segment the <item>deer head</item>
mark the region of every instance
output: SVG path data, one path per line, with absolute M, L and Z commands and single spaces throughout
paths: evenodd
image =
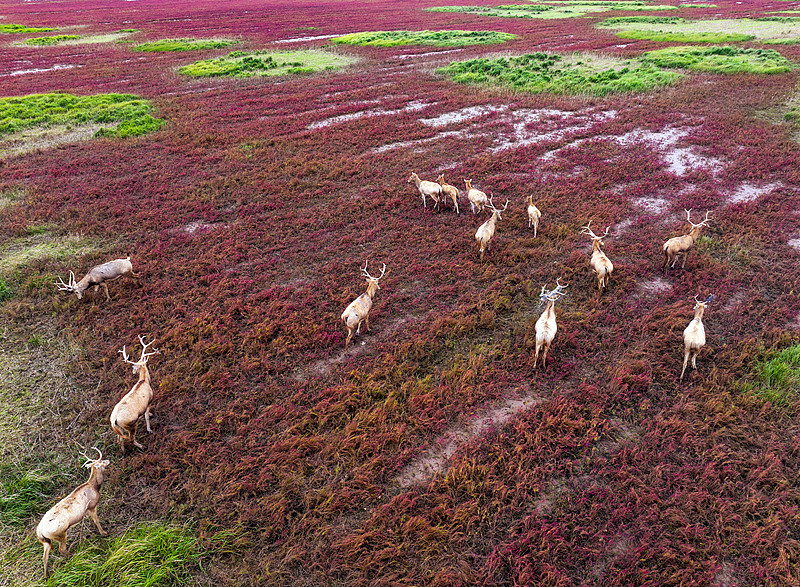
M 67 291 L 76 293 L 78 300 L 82 298 L 84 290 L 79 286 L 75 279 L 74 271 L 70 271 L 69 283 L 64 283 L 62 279 L 59 277 L 55 284 L 60 291 Z
M 547 291 L 546 288 L 546 284 L 542 286 L 542 289 L 539 296 L 541 303 L 550 302 L 555 302 L 561 299 L 565 294 L 567 284 L 564 285 L 560 284 L 560 277 L 557 280 L 557 286 L 553 290 Z
M 370 275 L 367 270 L 368 265 L 368 261 L 365 261 L 365 266 L 362 270 L 362 275 L 367 279 L 368 292 L 373 292 L 380 289 L 379 280 L 385 275 L 386 271 L 386 265 L 384 262 L 380 275 L 376 277 Z M 370 297 L 372 296 L 372 293 L 369 293 Z
M 493 194 L 488 200 L 486 205 L 496 214 L 501 221 L 502 219 L 501 213 L 505 211 L 507 208 L 510 200 L 507 200 L 503 208 L 499 209 L 494 206 L 492 202 Z

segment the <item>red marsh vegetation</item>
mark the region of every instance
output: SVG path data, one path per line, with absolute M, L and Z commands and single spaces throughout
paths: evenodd
M 183 37 L 241 39 L 243 50 L 321 48 L 329 36 L 369 30 L 475 29 L 515 33 L 519 39 L 492 47 L 335 47 L 361 60 L 340 72 L 273 78 L 184 78 L 176 68 L 230 51 L 141 54 L 120 43 L 33 48 L 0 38 L 0 82 L 5 97 L 60 90 L 78 94 L 124 92 L 150 99 L 165 124 L 153 133 L 130 139 L 99 138 L 2 160 L 0 189 L 25 191 L 25 201 L 0 209 L 0 242 L 11 242 L 31 226 L 50 225 L 56 235 L 81 234 L 98 242 L 97 252 L 76 258 L 33 261 L 17 270 L 17 295 L 3 305 L 3 320 L 18 324 L 39 314 L 51 317 L 83 353 L 71 373 L 86 391 L 72 431 L 80 441 L 99 443 L 114 469 L 107 482 L 145 518 L 190 521 L 203 533 L 234 529 L 240 538 L 232 552 L 216 554 L 207 571 L 219 585 L 781 585 L 800 583 L 800 450 L 796 400 L 777 407 L 747 390 L 759 359 L 798 340 L 800 269 L 790 241 L 799 237 L 800 152 L 791 127 L 772 120 L 796 92 L 797 72 L 770 75 L 693 73 L 665 90 L 603 97 L 535 95 L 453 83 L 434 71 L 450 62 L 499 53 L 597 51 L 628 59 L 666 44 L 624 40 L 592 26 L 610 14 L 552 20 L 492 18 L 421 10 L 448 2 L 78 2 L 0 2 L 5 21 L 99 33 L 130 27 L 136 41 Z M 143 439 L 145 450 L 119 454 L 106 418 L 131 381 L 116 352 L 139 334 L 155 339 L 162 353 L 152 360 L 154 435 Z M 406 181 L 412 171 L 433 182 L 440 173 L 463 191 L 465 179 L 508 206 L 482 263 L 473 236 L 488 214 L 473 215 L 462 191 L 460 208 L 423 209 L 417 188 Z M 131 254 L 140 279 L 112 284 L 110 304 L 101 293 L 80 301 L 36 280 Z M 368 259 L 371 267 L 387 266 L 365 328 L 346 351 L 341 311 L 365 289 L 360 270 Z M 540 291 L 560 279 L 569 287 L 555 309 L 559 326 L 544 368 L 532 369 Z M 685 208 L 711 219 L 682 269 L 661 270 L 663 241 L 687 232 Z M 707 344 L 682 383 L 682 332 L 692 317 L 693 297 L 716 295 L 704 316 Z M 590 221 L 598 228 L 611 227 L 603 249 L 615 266 L 608 287 L 598 296 L 588 240 L 578 233 Z M 716 7 L 673 10 L 679 16 L 758 16 L 791 4 L 722 1 Z M 526 208 L 530 193 L 543 214 L 537 239 L 528 227 Z M 773 46 L 791 61 L 800 57 L 798 46 Z

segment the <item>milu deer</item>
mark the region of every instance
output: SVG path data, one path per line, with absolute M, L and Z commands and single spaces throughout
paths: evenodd
M 546 357 L 557 330 L 556 318 L 554 308 L 555 302 L 565 295 L 566 285 L 561 285 L 557 278 L 557 287 L 550 291 L 546 291 L 546 285 L 542 287 L 540 294 L 541 303 L 546 303 L 545 309 L 535 324 L 536 338 L 536 345 L 534 363 L 534 370 L 536 368 L 540 351 L 543 351 L 542 367 L 545 368 Z
M 714 299 L 714 295 L 710 295 L 704 302 L 699 302 L 696 295 L 694 308 L 695 314 L 693 319 L 686 328 L 683 334 L 685 351 L 684 356 L 683 368 L 679 379 L 682 380 L 685 372 L 690 354 L 692 355 L 692 368 L 696 370 L 696 358 L 702 348 L 705 344 L 705 332 L 702 320 L 703 315 L 706 308 Z
M 479 227 L 475 235 L 476 240 L 479 246 L 479 251 L 481 262 L 483 259 L 485 250 L 489 248 L 490 241 L 495 233 L 497 221 L 502 219 L 501 213 L 507 209 L 509 200 L 506 201 L 504 208 L 498 209 L 494 207 L 490 198 L 487 203 L 487 207 L 492 211 L 492 216 Z
M 374 277 L 369 274 L 367 270 L 367 266 L 368 262 L 365 262 L 365 266 L 362 270 L 362 274 L 366 279 L 367 288 L 366 292 L 357 297 L 354 301 L 349 304 L 341 316 L 343 322 L 348 330 L 345 350 L 347 350 L 349 343 L 354 336 L 359 334 L 361 323 L 365 321 L 367 330 L 369 332 L 369 313 L 372 306 L 374 296 L 379 288 L 379 280 L 386 274 L 386 265 L 384 262 L 381 273 L 378 277 Z
M 88 480 L 77 488 L 46 512 L 36 529 L 36 536 L 44 548 L 43 560 L 45 577 L 48 577 L 48 557 L 54 541 L 59 544 L 59 550 L 63 555 L 67 555 L 66 540 L 66 534 L 69 528 L 80 522 L 88 512 L 101 535 L 106 536 L 107 532 L 101 526 L 96 510 L 104 478 L 105 468 L 109 465 L 109 460 L 103 460 L 101 450 L 94 448 L 98 453 L 98 459 L 92 459 L 84 453 L 80 453 L 87 459 L 83 465 L 91 471 Z
M 487 196 L 484 192 L 472 187 L 471 183 L 471 179 L 465 179 L 467 197 L 470 202 L 471 209 L 474 214 L 483 210 L 484 207 L 488 200 Z
M 123 455 L 125 454 L 125 443 L 128 442 L 141 449 L 145 448 L 135 438 L 136 431 L 139 418 L 144 414 L 147 432 L 152 433 L 150 422 L 150 405 L 154 397 L 149 370 L 147 364 L 149 357 L 158 353 L 158 349 L 154 349 L 148 353 L 147 348 L 155 342 L 146 343 L 140 334 L 139 339 L 142 346 L 141 356 L 138 361 L 131 361 L 128 357 L 125 346 L 119 351 L 123 356 L 123 360 L 127 363 L 133 365 L 133 373 L 138 375 L 138 382 L 122 398 L 115 406 L 110 416 L 111 427 L 116 435 Z
M 431 197 L 434 202 L 434 209 L 438 210 L 438 207 L 441 200 L 442 188 L 438 183 L 425 180 L 421 180 L 415 172 L 412 172 L 408 180 L 408 183 L 414 182 L 422 197 L 424 207 L 427 208 L 426 200 L 426 196 Z
M 534 227 L 534 237 L 536 238 L 538 231 L 538 227 L 541 216 L 541 212 L 538 208 L 534 203 L 533 199 L 533 195 L 528 196 L 528 204 L 527 211 L 529 222 L 529 228 Z
M 687 214 L 687 220 L 692 227 L 689 233 L 683 236 L 670 238 L 663 244 L 664 260 L 663 269 L 666 270 L 670 262 L 672 263 L 671 268 L 674 268 L 678 256 L 682 254 L 683 258 L 681 268 L 685 268 L 686 259 L 688 252 L 693 246 L 698 239 L 704 226 L 707 226 L 709 219 L 709 211 L 707 211 L 704 220 L 697 224 L 692 223 L 690 219 L 690 210 L 685 210 Z
M 458 188 L 445 182 L 443 174 L 441 174 L 437 179 L 437 183 L 441 186 L 442 192 L 442 198 L 445 202 L 449 197 L 452 201 L 456 212 L 460 215 L 458 203 L 458 198 L 459 192 Z
M 600 236 L 595 235 L 590 228 L 590 221 L 584 228 L 583 226 L 580 234 L 587 234 L 592 240 L 592 255 L 590 260 L 590 264 L 597 277 L 598 289 L 601 293 L 608 283 L 609 277 L 613 270 L 613 265 L 600 247 L 604 244 L 603 239 L 608 233 L 610 226 L 606 228 L 605 233 Z
M 140 276 L 133 272 L 132 264 L 129 257 L 126 258 L 113 260 L 91 268 L 89 271 L 80 281 L 76 282 L 74 273 L 70 271 L 69 283 L 65 283 L 60 278 L 56 283 L 59 290 L 73 292 L 77 295 L 78 299 L 82 299 L 85 291 L 90 287 L 94 286 L 95 293 L 101 285 L 104 289 L 107 300 L 111 300 L 106 282 L 115 280 L 124 276 L 128 276 L 136 278 Z

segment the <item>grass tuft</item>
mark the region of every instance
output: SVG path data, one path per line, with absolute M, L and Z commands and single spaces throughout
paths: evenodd
M 179 52 L 210 49 L 223 48 L 236 44 L 239 41 L 224 39 L 201 39 L 183 38 L 181 39 L 165 39 L 147 42 L 132 47 L 132 50 L 146 52 Z
M 283 52 L 249 52 L 235 51 L 224 57 L 199 61 L 180 68 L 177 73 L 194 77 L 218 77 L 222 76 L 235 77 L 274 76 L 290 74 L 311 73 L 336 70 L 355 62 L 356 58 L 319 50 L 303 50 Z
M 27 39 L 22 43 L 26 45 L 41 46 L 47 46 L 56 45 L 64 41 L 80 39 L 81 35 L 55 35 L 57 36 L 38 37 Z
M 781 351 L 773 358 L 762 363 L 758 367 L 758 374 L 759 384 L 756 390 L 757 395 L 769 401 L 775 405 L 786 406 L 796 398 L 800 387 L 800 344 L 796 344 Z
M 30 27 L 18 24 L 12 24 L 0 24 L 0 33 L 10 34 L 27 33 L 47 32 L 56 30 L 55 28 L 49 27 Z
M 613 10 L 645 11 L 656 10 L 676 10 L 678 7 L 667 5 L 648 5 L 642 2 L 628 2 L 600 1 L 594 2 L 590 1 L 580 2 L 553 2 L 548 5 L 531 4 L 527 5 L 467 6 L 443 6 L 427 8 L 426 11 L 435 12 L 447 12 L 473 14 L 484 16 L 508 18 L 558 19 L 582 16 L 589 13 Z
M 791 70 L 791 64 L 778 52 L 768 49 L 754 49 L 725 46 L 699 47 L 677 46 L 643 53 L 642 60 L 664 68 L 675 68 L 724 74 L 745 73 L 761 73 L 770 74 L 787 72 Z
M 617 31 L 616 35 L 621 38 L 639 40 L 650 40 L 658 42 L 704 43 L 713 43 L 740 42 L 749 41 L 755 39 L 754 35 L 730 33 L 702 32 L 691 33 L 638 30 Z
M 52 493 L 59 484 L 52 472 L 48 473 L 42 469 L 34 469 L 21 472 L 13 467 L 4 465 L 0 470 L 0 519 L 3 523 L 11 525 L 25 525 L 31 517 L 38 513 L 42 513 L 52 499 Z M 4 301 L 3 292 L 4 281 L 0 280 L 0 302 Z
M 349 44 L 363 46 L 375 46 L 386 47 L 406 45 L 460 46 L 501 43 L 515 39 L 518 35 L 494 31 L 443 30 L 437 31 L 424 30 L 420 31 L 399 31 L 378 31 L 354 33 L 335 38 L 330 41 L 335 44 Z
M 439 71 L 460 83 L 472 83 L 507 87 L 515 90 L 532 93 L 579 94 L 600 96 L 615 93 L 640 92 L 674 83 L 681 76 L 661 70 L 651 65 L 644 65 L 634 62 L 610 62 L 605 59 L 594 62 L 590 56 L 577 56 L 568 59 L 558 55 L 546 53 L 536 53 L 513 57 L 504 57 L 493 59 L 482 58 L 452 63 Z

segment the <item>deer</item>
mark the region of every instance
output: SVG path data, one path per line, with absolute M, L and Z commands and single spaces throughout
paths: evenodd
M 367 332 L 370 330 L 369 323 L 369 312 L 372 306 L 374 296 L 380 288 L 379 281 L 386 274 L 386 264 L 384 263 L 380 274 L 377 278 L 372 276 L 367 272 L 368 261 L 365 261 L 365 266 L 362 270 L 362 274 L 366 279 L 367 290 L 348 305 L 340 317 L 348 330 L 346 341 L 345 351 L 347 350 L 349 343 L 354 336 L 360 334 L 360 327 L 362 322 L 366 323 Z
M 67 555 L 66 540 L 66 534 L 69 529 L 81 521 L 88 513 L 102 536 L 106 536 L 107 532 L 101 526 L 96 510 L 100 495 L 100 491 L 105 477 L 105 470 L 109 463 L 109 460 L 103 460 L 101 451 L 95 447 L 99 458 L 93 459 L 81 452 L 86 461 L 83 466 L 90 469 L 89 479 L 74 490 L 46 512 L 35 530 L 37 538 L 44 548 L 43 558 L 45 579 L 48 575 L 48 557 L 54 541 L 58 543 L 60 551 L 63 555 Z
M 427 208 L 426 200 L 426 196 L 430 196 L 434 202 L 434 209 L 438 210 L 442 192 L 442 188 L 438 183 L 425 180 L 421 180 L 415 172 L 412 172 L 408 180 L 408 183 L 414 182 L 422 197 L 424 207 Z
M 104 289 L 107 301 L 111 301 L 106 281 L 112 281 L 124 276 L 129 276 L 137 279 L 140 275 L 135 273 L 134 274 L 130 256 L 126 258 L 113 260 L 93 267 L 89 271 L 80 281 L 76 282 L 74 273 L 70 271 L 69 283 L 66 283 L 60 278 L 55 284 L 60 291 L 68 291 L 73 292 L 77 295 L 78 299 L 82 299 L 85 291 L 90 287 L 94 286 L 94 291 L 97 292 L 101 285 Z
M 681 268 L 685 268 L 686 259 L 688 252 L 693 246 L 698 239 L 704 226 L 707 226 L 709 219 L 709 211 L 706 212 L 705 219 L 697 224 L 692 223 L 690 219 L 690 210 L 685 209 L 687 216 L 687 220 L 692 227 L 689 233 L 683 236 L 670 238 L 663 244 L 664 260 L 663 269 L 666 271 L 668 264 L 672 262 L 671 268 L 674 268 L 679 255 L 683 256 Z
M 487 206 L 492 212 L 492 216 L 479 227 L 475 235 L 476 240 L 479 246 L 479 251 L 481 262 L 483 259 L 485 250 L 489 248 L 489 244 L 495 232 L 497 221 L 502 219 L 501 213 L 507 209 L 509 200 L 506 201 L 505 206 L 501 209 L 494 208 L 491 198 L 487 201 Z
M 536 345 L 534 361 L 534 369 L 536 369 L 540 351 L 543 351 L 542 369 L 545 367 L 546 357 L 557 330 L 556 318 L 554 308 L 555 302 L 565 295 L 566 285 L 561 285 L 558 278 L 556 288 L 550 291 L 546 291 L 546 284 L 542 286 L 542 289 L 539 295 L 541 303 L 546 303 L 545 309 L 540 316 L 535 324 L 536 338 Z
M 437 183 L 441 186 L 442 194 L 442 198 L 444 202 L 449 197 L 452 201 L 455 209 L 458 215 L 460 214 L 458 203 L 458 198 L 459 192 L 458 188 L 445 182 L 443 173 L 436 179 Z
M 471 209 L 475 215 L 476 213 L 476 207 L 478 212 L 482 211 L 488 199 L 484 192 L 472 187 L 471 183 L 471 179 L 465 179 L 467 197 L 470 202 Z
M 600 248 L 604 244 L 603 239 L 608 233 L 610 226 L 606 228 L 605 233 L 598 237 L 590 228 L 591 220 L 584 228 L 583 226 L 580 234 L 587 234 L 592 240 L 592 255 L 590 260 L 590 264 L 597 277 L 598 289 L 601 293 L 608 283 L 609 277 L 613 270 L 613 264 Z
M 529 222 L 528 226 L 529 228 L 533 227 L 534 231 L 534 238 L 538 237 L 537 236 L 539 221 L 541 216 L 541 212 L 538 208 L 534 203 L 533 199 L 533 195 L 528 196 L 528 204 L 527 211 Z
M 710 295 L 705 301 L 701 302 L 697 299 L 697 296 L 694 297 L 695 304 L 694 309 L 695 313 L 694 317 L 684 331 L 683 335 L 685 351 L 684 355 L 683 368 L 679 379 L 682 380 L 685 372 L 690 354 L 692 354 L 692 368 L 696 370 L 696 358 L 702 348 L 705 344 L 705 332 L 702 320 L 703 315 L 706 308 L 714 299 L 715 295 Z
M 144 414 L 147 432 L 152 434 L 150 419 L 151 414 L 150 407 L 154 395 L 149 371 L 147 364 L 149 357 L 159 353 L 157 348 L 147 353 L 147 348 L 156 341 L 145 342 L 144 338 L 139 334 L 139 341 L 143 348 L 139 360 L 134 362 L 128 358 L 125 346 L 118 352 L 122 354 L 124 362 L 133 365 L 133 373 L 138 376 L 138 381 L 121 399 L 114 407 L 110 416 L 111 427 L 116 435 L 123 455 L 125 454 L 125 445 L 126 441 L 141 449 L 145 447 L 135 439 L 138 419 Z

